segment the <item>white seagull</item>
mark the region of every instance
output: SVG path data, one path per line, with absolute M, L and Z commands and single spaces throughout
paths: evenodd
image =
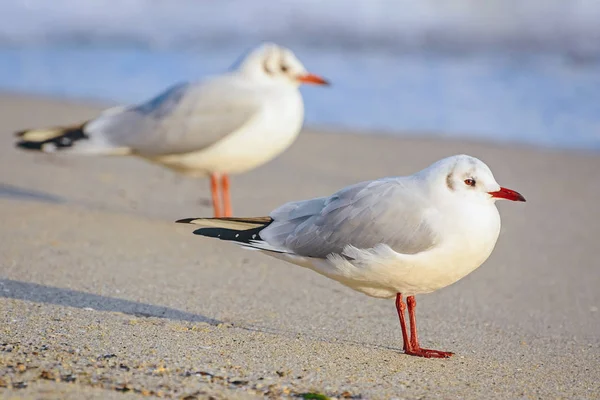
M 499 186 L 488 166 L 478 159 L 465 155 L 457 155 L 439 161 L 412 176 L 384 178 L 360 183 L 347 187 L 328 197 L 288 203 L 274 210 L 268 217 L 248 218 L 208 218 L 184 219 L 176 222 L 197 224 L 202 226 L 195 234 L 231 241 L 312 270 L 367 295 L 380 298 L 395 298 L 406 354 L 424 357 L 446 358 L 454 353 L 421 348 L 418 341 L 415 314 L 415 294 L 429 293 L 447 286 L 459 280 L 480 266 L 491 254 L 499 235 L 501 223 L 495 200 L 526 201 L 518 192 Z M 410 338 L 405 318 L 406 306 L 402 298 L 406 296 L 410 321 Z
M 231 216 L 231 209 L 228 174 L 244 172 L 268 162 L 289 147 L 298 135 L 302 126 L 304 114 L 302 97 L 298 89 L 301 83 L 324 85 L 329 83 L 319 76 L 308 73 L 303 65 L 289 49 L 268 42 L 250 52 L 232 71 L 197 82 L 176 85 L 154 98 L 142 104 L 108 109 L 96 118 L 74 126 L 26 130 L 17 133 L 19 148 L 48 152 L 62 151 L 71 153 L 101 155 L 135 155 L 194 177 L 210 176 L 214 216 Z M 223 197 L 223 213 L 219 197 Z

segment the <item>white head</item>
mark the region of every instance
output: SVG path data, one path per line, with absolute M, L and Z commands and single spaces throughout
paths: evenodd
M 304 66 L 296 57 L 292 51 L 284 47 L 271 43 L 265 43 L 252 51 L 242 59 L 236 69 L 240 73 L 250 77 L 253 79 L 274 82 L 283 82 L 297 87 L 303 83 L 307 84 L 326 85 L 330 84 L 326 80 L 319 76 L 308 73 Z
M 525 198 L 517 192 L 500 186 L 496 181 L 489 167 L 479 159 L 466 155 L 458 155 L 443 159 L 433 164 L 418 174 L 423 176 L 429 183 L 429 187 L 433 194 L 449 198 L 448 195 L 452 196 L 463 201 L 482 203 L 492 203 L 499 199 L 504 199 L 514 201 L 525 201 Z

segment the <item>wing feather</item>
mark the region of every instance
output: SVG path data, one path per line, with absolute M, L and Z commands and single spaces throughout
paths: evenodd
M 256 92 L 241 85 L 231 76 L 226 76 L 199 83 L 186 83 L 174 86 L 146 103 L 125 108 L 119 112 L 103 115 L 87 124 L 86 131 L 90 136 L 99 136 L 116 147 L 124 147 L 131 148 L 133 152 L 145 156 L 153 156 L 186 153 L 201 150 L 215 143 L 246 125 L 259 114 L 262 104 Z
M 394 251 L 405 254 L 414 254 L 428 249 L 435 245 L 436 237 L 427 220 L 428 204 L 424 198 L 415 194 L 414 183 L 410 178 L 389 178 L 360 183 L 346 188 L 329 197 L 286 204 L 272 213 L 273 222 L 261 231 L 260 235 L 263 240 L 273 246 L 286 249 L 290 252 L 307 257 L 324 258 L 332 254 L 342 254 L 348 245 L 360 249 L 373 248 L 382 244 L 390 246 Z

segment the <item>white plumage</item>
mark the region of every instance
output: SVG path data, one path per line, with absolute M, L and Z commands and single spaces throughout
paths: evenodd
M 452 284 L 479 267 L 491 254 L 499 235 L 501 223 L 495 201 L 502 198 L 517 201 L 526 201 L 519 193 L 499 186 L 487 165 L 473 157 L 462 155 L 446 158 L 411 176 L 386 178 L 361 183 L 347 187 L 330 196 L 285 204 L 272 212 L 269 217 L 250 219 L 238 218 L 233 220 L 211 219 L 189 219 L 180 221 L 206 226 L 195 231 L 196 234 L 230 240 L 251 248 L 258 249 L 272 256 L 313 270 L 367 295 L 384 298 L 397 297 L 397 305 L 402 304 L 401 295 L 409 296 L 409 310 L 416 294 L 428 293 Z M 405 351 L 420 353 L 418 345 L 405 341 Z M 434 353 L 415 354 L 429 357 L 446 356 L 451 353 L 431 351 Z
M 197 82 L 175 85 L 151 100 L 137 105 L 113 107 L 86 123 L 72 127 L 28 130 L 19 132 L 20 140 L 17 145 L 22 148 L 47 152 L 61 151 L 70 153 L 100 155 L 135 155 L 191 176 L 212 176 L 213 204 L 219 206 L 214 187 L 219 184 L 218 179 L 223 177 L 223 195 L 227 203 L 229 199 L 227 174 L 245 172 L 271 160 L 290 146 L 301 130 L 304 114 L 303 101 L 298 88 L 301 83 L 328 84 L 322 78 L 308 73 L 302 64 L 289 49 L 268 43 L 250 52 L 232 71 Z M 225 215 L 231 214 L 225 204 Z

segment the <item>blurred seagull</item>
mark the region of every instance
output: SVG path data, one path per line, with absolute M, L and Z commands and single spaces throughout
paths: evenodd
M 414 295 L 432 292 L 456 282 L 480 266 L 491 254 L 499 235 L 501 223 L 495 200 L 525 201 L 524 197 L 515 191 L 501 187 L 486 164 L 471 156 L 459 155 L 441 160 L 412 176 L 384 178 L 360 183 L 347 187 L 328 197 L 288 203 L 274 210 L 268 217 L 248 218 L 208 218 L 184 219 L 176 222 L 197 224 L 203 226 L 195 234 L 231 241 L 312 270 L 370 296 L 382 298 L 395 298 L 406 354 L 423 357 L 446 358 L 454 353 L 421 348 L 417 336 Z M 404 311 L 408 308 L 410 331 L 407 327 Z M 402 295 L 407 296 L 405 305 Z
M 298 89 L 301 84 L 328 85 L 327 81 L 316 75 L 308 73 L 303 65 L 289 49 L 267 42 L 252 51 L 230 72 L 194 83 L 179 84 L 143 104 L 108 109 L 96 118 L 79 125 L 42 129 L 25 130 L 17 133 L 19 148 L 47 152 L 62 151 L 72 153 L 94 155 L 135 155 L 191 176 L 210 176 L 213 209 L 215 217 L 232 216 L 228 174 L 244 172 L 268 162 L 288 148 L 299 134 L 303 121 L 303 101 Z

